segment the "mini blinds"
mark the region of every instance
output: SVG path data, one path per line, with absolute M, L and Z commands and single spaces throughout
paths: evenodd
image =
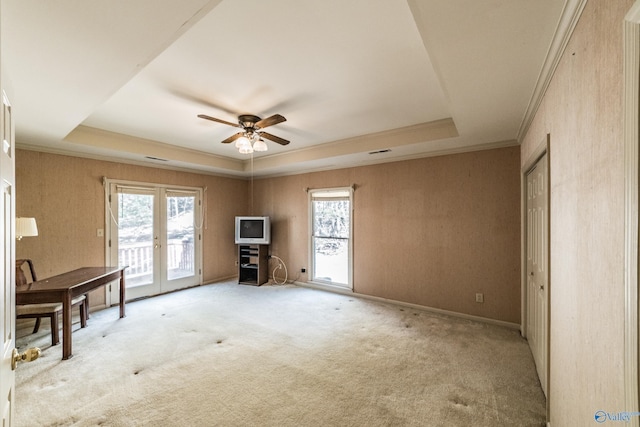
M 194 197 L 197 195 L 196 191 L 188 190 L 166 189 L 165 192 L 166 197 Z
M 311 192 L 311 197 L 314 199 L 325 200 L 329 201 L 330 200 L 342 200 L 350 198 L 350 192 L 347 188 L 347 190 L 339 189 L 341 190 L 315 190 Z
M 124 185 L 116 185 L 116 192 L 122 194 L 120 193 L 135 194 L 148 194 L 153 191 L 154 191 L 155 187 L 140 187 Z M 176 189 L 167 188 L 165 191 L 165 197 L 192 197 L 197 195 L 197 191 L 193 190 L 184 189 Z
M 154 189 L 150 187 L 140 187 L 128 186 L 116 185 L 115 187 L 116 189 L 116 193 L 123 194 L 121 193 L 134 194 L 150 194 Z

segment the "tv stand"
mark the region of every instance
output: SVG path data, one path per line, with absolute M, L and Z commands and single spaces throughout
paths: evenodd
M 238 244 L 238 283 L 247 285 L 260 286 L 268 281 L 268 253 L 269 245 L 251 244 Z

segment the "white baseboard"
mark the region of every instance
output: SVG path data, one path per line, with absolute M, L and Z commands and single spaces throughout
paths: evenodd
M 456 317 L 479 322 L 491 324 L 517 330 L 521 329 L 520 324 L 493 319 L 461 313 L 415 304 L 358 293 L 351 290 L 335 286 L 312 283 L 294 281 L 293 284 L 297 286 L 326 291 L 381 302 L 389 303 L 419 310 Z
M 331 292 L 381 302 L 387 303 L 429 312 L 456 317 L 479 322 L 491 324 L 517 330 L 521 329 L 520 325 L 516 323 L 508 322 L 477 316 L 420 305 L 379 297 L 358 293 L 346 288 L 327 284 L 293 281 L 292 284 L 302 287 Z M 201 285 L 213 284 L 233 279 L 235 276 L 202 283 Z M 90 307 L 90 312 L 101 310 L 107 308 L 106 304 Z
M 200 285 L 207 285 L 230 281 L 232 280 L 236 280 L 237 282 L 238 277 L 236 273 L 235 275 L 227 276 L 207 281 L 203 281 Z

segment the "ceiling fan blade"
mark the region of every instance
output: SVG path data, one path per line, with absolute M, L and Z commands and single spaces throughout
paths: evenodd
M 290 141 L 265 132 L 259 132 L 260 136 L 282 145 L 286 145 L 290 143 Z
M 176 97 L 188 102 L 197 104 L 203 107 L 222 111 L 232 116 L 236 116 L 240 113 L 232 109 L 220 102 L 214 100 L 212 96 L 204 95 L 203 96 L 202 91 L 192 91 L 184 87 L 165 84 L 160 85 L 169 93 Z M 198 96 L 194 94 L 198 92 Z
M 243 136 L 244 132 L 239 132 L 222 141 L 220 142 L 227 144 L 225 143 L 230 143 Z
M 204 119 L 209 120 L 220 123 L 235 127 L 242 127 L 237 123 L 233 123 L 223 120 L 219 119 L 203 114 L 199 114 L 198 117 Z
M 256 127 L 261 129 L 270 126 L 286 121 L 286 118 L 279 114 L 276 114 L 259 121 L 255 124 Z

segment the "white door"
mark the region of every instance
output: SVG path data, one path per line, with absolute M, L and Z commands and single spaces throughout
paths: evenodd
M 111 227 L 111 248 L 114 255 L 112 259 L 117 261 L 118 266 L 128 266 L 125 272 L 126 294 L 127 299 L 134 299 L 160 293 L 159 269 L 160 265 L 160 242 L 158 198 L 158 190 L 151 188 L 143 188 L 123 187 L 112 184 L 113 190 L 111 197 L 111 208 L 114 220 Z
M 548 205 L 547 160 L 546 153 L 536 164 L 527 175 L 527 222 L 527 329 L 526 334 L 533 356 L 543 390 L 546 395 L 547 379 L 547 363 L 548 327 L 547 323 L 548 303 Z
M 159 294 L 196 285 L 201 282 L 200 254 L 201 250 L 201 191 L 197 189 L 185 189 L 115 183 L 111 183 L 109 197 L 109 216 L 111 220 L 108 226 L 109 240 L 109 263 L 127 267 L 125 281 L 127 288 L 126 294 L 128 300 Z M 117 287 L 113 286 L 111 298 L 117 300 Z
M 11 426 L 14 412 L 14 400 L 15 376 L 11 366 L 12 355 L 15 347 L 15 299 L 14 278 L 15 272 L 14 233 L 13 229 L 15 213 L 14 202 L 14 139 L 11 106 L 3 91 L 2 96 L 2 112 L 0 120 L 0 126 L 2 134 L 2 147 L 0 151 L 0 183 L 2 191 L 2 196 L 0 200 L 0 238 L 2 242 L 0 246 L 0 259 L 1 283 L 3 300 L 0 306 L 0 317 L 2 324 L 0 328 L 2 347 L 2 360 L 0 368 L 0 395 L 3 426 Z

